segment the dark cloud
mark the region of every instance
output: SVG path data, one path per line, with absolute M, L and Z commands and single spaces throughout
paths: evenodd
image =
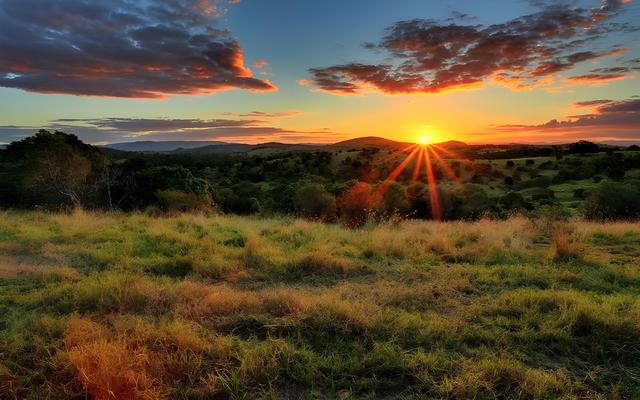
M 601 99 L 597 99 L 599 100 L 594 100 L 584 101 L 574 102 L 574 106 L 582 107 L 597 106 L 609 103 L 610 103 L 614 100 Z
M 229 112 L 225 113 L 222 113 L 222 115 L 236 116 L 246 118 L 277 118 L 288 117 L 300 114 L 300 112 L 295 110 L 285 110 L 287 111 L 269 112 L 257 111 L 253 111 L 246 113 L 233 113 Z
M 123 132 L 136 133 L 140 132 L 161 131 L 181 129 L 197 129 L 214 128 L 233 127 L 250 126 L 262 122 L 257 120 L 239 120 L 217 119 L 210 120 L 194 119 L 164 119 L 142 118 L 105 118 L 101 119 L 60 119 L 52 121 L 53 125 L 68 126 L 69 123 L 80 123 L 99 128 L 109 129 Z
M 91 0 L 0 0 L 0 86 L 23 89 L 32 92 L 116 97 L 155 98 L 177 94 L 189 95 L 202 94 L 234 88 L 258 91 L 266 91 L 276 89 L 269 81 L 256 79 L 244 65 L 242 49 L 227 31 L 214 28 L 221 0 L 177 0 L 165 2 L 120 0 L 95 1 Z
M 601 68 L 590 70 L 589 73 L 575 76 L 570 76 L 564 79 L 572 83 L 599 83 L 625 79 L 631 70 L 631 68 L 621 67 L 613 67 L 611 68 Z
M 565 120 L 551 120 L 541 125 L 502 125 L 498 127 L 498 131 L 521 132 L 533 133 L 537 132 L 557 134 L 555 133 L 570 134 L 576 136 L 601 138 L 603 137 L 623 140 L 632 139 L 640 141 L 640 98 L 634 97 L 624 100 L 605 100 L 607 99 L 578 102 L 574 104 L 581 107 L 592 107 L 592 113 L 572 116 Z
M 441 23 L 432 20 L 418 19 L 398 22 L 388 28 L 384 37 L 376 44 L 368 44 L 368 48 L 384 49 L 388 53 L 390 61 L 384 64 L 372 64 L 352 63 L 310 69 L 311 79 L 301 81 L 312 83 L 322 90 L 340 94 L 356 94 L 364 87 L 371 87 L 387 94 L 406 93 L 434 93 L 446 90 L 480 85 L 490 79 L 516 87 L 528 87 L 547 80 L 560 72 L 572 69 L 576 64 L 604 56 L 613 56 L 622 53 L 623 49 L 615 47 L 609 51 L 593 49 L 593 39 L 603 35 L 602 31 L 613 29 L 607 20 L 618 13 L 624 1 L 604 1 L 601 7 L 594 9 L 584 9 L 566 5 L 547 5 L 539 12 L 502 23 L 488 26 Z M 589 45 L 590 50 L 580 48 Z
M 92 143 L 110 143 L 142 140 L 165 141 L 169 140 L 194 141 L 235 140 L 250 141 L 267 140 L 271 141 L 275 139 L 282 140 L 297 136 L 313 140 L 325 141 L 332 132 L 324 131 L 301 131 L 261 125 L 261 121 L 253 119 L 214 119 L 210 120 L 194 119 L 140 118 L 116 118 L 70 119 L 56 119 L 43 126 L 18 126 L 12 125 L 0 126 L 0 143 L 8 143 L 32 135 L 40 129 L 56 130 L 74 134 L 84 141 Z
M 446 22 L 447 21 L 476 21 L 478 18 L 472 15 L 465 13 L 457 11 L 453 11 L 452 13 L 451 11 L 451 17 L 447 18 Z

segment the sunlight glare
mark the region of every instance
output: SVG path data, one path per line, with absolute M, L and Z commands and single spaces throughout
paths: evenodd
M 417 138 L 418 142 L 418 143 L 422 145 L 426 145 L 430 143 L 431 142 L 431 138 L 427 136 L 421 136 Z

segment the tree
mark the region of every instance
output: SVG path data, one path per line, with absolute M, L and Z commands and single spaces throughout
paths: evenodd
M 504 183 L 505 185 L 510 187 L 514 185 L 514 181 L 513 177 L 509 176 L 505 176 L 504 181 Z
M 371 193 L 371 187 L 368 183 L 362 182 L 357 182 L 347 190 L 343 194 L 340 198 L 339 203 L 339 209 L 343 222 L 347 227 L 354 228 L 364 225 L 368 218 L 373 206 L 373 199 Z
M 410 209 L 409 213 L 412 218 L 427 219 L 432 217 L 432 213 L 428 188 L 424 183 L 419 182 L 410 186 L 408 190 L 408 200 L 410 205 Z
M 525 200 L 523 196 L 520 193 L 512 191 L 503 196 L 498 199 L 498 204 L 506 211 L 513 211 L 529 209 L 531 208 L 531 204 Z
M 382 193 L 378 209 L 381 216 L 385 217 L 389 217 L 393 215 L 404 215 L 409 210 L 410 206 L 409 202 L 407 198 L 407 193 L 404 185 L 396 182 L 391 182 Z
M 293 200 L 294 206 L 299 215 L 307 218 L 318 219 L 325 221 L 330 221 L 334 219 L 336 215 L 336 202 L 335 197 L 324 188 L 324 186 L 318 183 L 303 183 L 296 191 Z
M 45 130 L 41 130 L 34 135 L 8 145 L 2 154 L 0 164 L 1 176 L 5 178 L 0 189 L 0 198 L 3 203 L 11 206 L 40 205 L 48 207 L 73 206 L 97 206 L 106 201 L 102 198 L 104 170 L 106 165 L 103 155 L 98 148 L 84 143 L 75 136 L 57 131 L 53 133 Z
M 158 204 L 167 211 L 177 210 L 182 211 L 207 208 L 213 205 L 211 185 L 205 180 L 194 176 L 188 169 L 180 166 L 160 166 L 142 170 L 135 174 L 136 188 L 135 196 L 141 208 L 153 204 Z
M 475 219 L 490 211 L 492 207 L 493 203 L 481 185 L 479 185 L 468 183 L 459 188 L 456 193 L 457 203 L 455 208 L 453 217 L 458 218 L 471 219 Z
M 597 153 L 600 149 L 598 145 L 594 143 L 584 140 L 579 141 L 569 145 L 569 153 L 579 154 L 592 153 Z
M 263 192 L 260 186 L 250 181 L 242 181 L 228 188 L 223 189 L 218 192 L 218 196 L 225 212 L 230 212 L 240 214 L 250 214 L 262 212 L 262 205 L 261 201 L 263 197 Z
M 584 214 L 586 218 L 590 219 L 603 221 L 613 219 L 631 219 L 640 217 L 640 190 L 632 185 L 618 182 L 608 181 L 603 181 L 593 190 L 584 205 Z

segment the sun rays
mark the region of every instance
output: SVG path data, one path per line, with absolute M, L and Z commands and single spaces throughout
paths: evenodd
M 392 170 L 384 181 L 378 186 L 373 195 L 375 199 L 380 199 L 392 183 L 396 181 L 403 172 L 411 167 L 411 183 L 417 183 L 421 181 L 421 172 L 424 171 L 424 179 L 428 189 L 429 202 L 433 219 L 438 220 L 442 219 L 442 207 L 438 190 L 438 177 L 435 171 L 434 162 L 438 165 L 439 169 L 446 175 L 448 180 L 458 185 L 460 184 L 458 176 L 456 174 L 446 162 L 440 153 L 452 158 L 463 158 L 454 152 L 434 144 L 430 144 L 430 138 L 426 136 L 418 137 L 418 143 L 412 145 L 402 150 L 403 155 L 409 152 L 403 160 Z

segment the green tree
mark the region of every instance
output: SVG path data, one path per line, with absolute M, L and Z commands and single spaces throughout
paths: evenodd
M 180 166 L 160 166 L 142 170 L 135 174 L 136 190 L 135 196 L 140 207 L 156 204 L 162 207 L 167 211 L 177 210 L 184 211 L 211 207 L 213 204 L 211 187 L 206 180 L 194 177 L 188 169 Z
M 12 206 L 30 206 L 39 205 L 49 207 L 72 206 L 98 206 L 104 203 L 104 172 L 107 164 L 100 150 L 79 140 L 76 136 L 57 131 L 53 133 L 45 130 L 41 130 L 34 135 L 8 145 L 0 157 L 0 202 Z
M 388 217 L 394 215 L 404 215 L 409 211 L 410 207 L 405 186 L 397 182 L 393 182 L 388 185 L 382 194 L 378 208 L 378 210 L 381 216 Z
M 632 219 L 640 217 L 640 190 L 632 185 L 613 181 L 603 181 L 593 190 L 585 203 L 584 210 L 585 218 L 603 221 L 613 219 Z
M 455 205 L 453 218 L 475 219 L 490 211 L 492 207 L 493 203 L 481 185 L 479 185 L 468 183 L 459 188 L 456 193 L 457 201 Z
M 308 182 L 310 183 L 303 183 L 296 191 L 293 200 L 294 206 L 298 214 L 306 218 L 319 219 L 325 221 L 329 221 L 334 219 L 336 215 L 336 200 L 334 196 L 325 189 L 323 185 L 316 183 Z

